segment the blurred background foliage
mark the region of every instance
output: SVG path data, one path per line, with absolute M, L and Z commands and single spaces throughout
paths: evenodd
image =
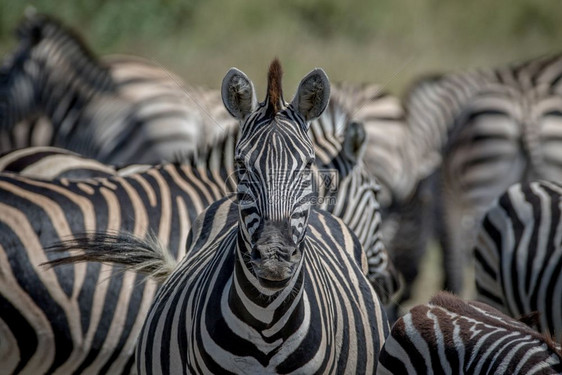
M 154 60 L 178 74 L 188 83 L 217 87 L 228 67 L 236 66 L 246 72 L 256 82 L 258 89 L 262 91 L 267 65 L 277 55 L 284 64 L 288 97 L 301 77 L 315 66 L 322 66 L 333 80 L 364 81 L 381 83 L 398 95 L 420 74 L 497 65 L 562 51 L 562 1 L 558 0 L 380 0 L 376 1 L 306 0 L 267 1 L 261 0 L 147 0 L 121 1 L 97 0 L 38 0 L 30 2 L 18 0 L 1 0 L 0 5 L 0 55 L 10 51 L 16 43 L 12 32 L 28 6 L 34 6 L 39 11 L 56 16 L 77 30 L 97 54 L 129 53 Z

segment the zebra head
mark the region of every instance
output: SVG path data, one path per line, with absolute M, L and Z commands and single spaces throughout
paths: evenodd
M 74 102 L 70 93 L 82 89 L 89 90 L 90 96 L 93 91 L 114 90 L 114 84 L 108 68 L 101 64 L 77 35 L 58 21 L 42 14 L 28 14 L 17 28 L 18 45 L 14 51 L 4 59 L 0 68 L 0 126 L 7 130 L 29 116 L 48 111 L 56 111 L 58 105 L 68 105 Z
M 283 100 L 281 86 L 281 68 L 278 60 L 274 60 L 269 69 L 267 95 L 264 102 L 258 104 L 252 83 L 245 74 L 233 67 L 227 74 L 222 83 L 222 96 L 226 109 L 241 122 L 240 135 L 235 152 L 235 160 L 238 178 L 237 194 L 239 209 L 239 247 L 247 268 L 262 287 L 273 289 L 283 288 L 297 272 L 302 262 L 302 249 L 310 211 L 315 199 L 312 176 L 312 168 L 315 157 L 313 144 L 307 133 L 309 121 L 321 115 L 328 103 L 330 90 L 329 81 L 323 70 L 315 69 L 302 80 L 293 101 L 288 104 Z

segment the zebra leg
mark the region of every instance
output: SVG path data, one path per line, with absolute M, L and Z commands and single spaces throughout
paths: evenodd
M 399 207 L 394 214 L 396 223 L 396 231 L 389 240 L 389 245 L 390 251 L 393 257 L 393 262 L 404 278 L 404 286 L 398 304 L 392 311 L 389 311 L 389 316 L 396 318 L 401 315 L 398 310 L 401 303 L 410 299 L 413 285 L 417 278 L 421 261 L 426 251 L 430 237 L 434 229 L 434 195 L 435 176 L 433 175 L 420 182 L 413 196 L 405 203 Z
M 459 195 L 447 188 L 442 186 L 441 198 L 442 202 L 435 208 L 437 212 L 436 218 L 443 258 L 443 268 L 444 274 L 443 289 L 459 295 L 463 291 L 464 265 L 467 258 L 467 240 L 469 236 L 467 235 L 470 217 L 462 203 L 459 199 Z

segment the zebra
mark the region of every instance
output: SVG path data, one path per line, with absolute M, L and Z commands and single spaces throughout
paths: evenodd
M 241 124 L 235 155 L 239 180 L 236 195 L 214 203 L 198 217 L 191 232 L 188 253 L 179 264 L 170 264 L 166 249 L 131 236 L 108 236 L 100 233 L 57 246 L 58 251 L 85 248 L 86 254 L 60 261 L 97 260 L 124 262 L 129 269 L 140 269 L 152 274 L 164 267 L 157 279 L 165 279 L 141 331 L 137 348 L 137 369 L 139 373 L 277 373 L 281 372 L 316 373 L 375 373 L 379 349 L 388 331 L 385 315 L 376 295 L 358 266 L 362 252 L 358 241 L 342 222 L 330 215 L 313 208 L 314 194 L 311 174 L 315 149 L 306 133 L 308 121 L 320 115 L 328 103 L 329 81 L 322 69 L 315 69 L 303 78 L 293 100 L 288 105 L 282 98 L 280 63 L 275 59 L 270 66 L 266 99 L 261 103 L 257 102 L 252 82 L 238 69 L 232 67 L 223 80 L 222 90 L 225 107 Z
M 514 319 L 481 302 L 466 302 L 450 293 L 442 292 L 431 299 L 428 304 L 416 306 L 394 324 L 381 351 L 378 370 L 378 374 L 516 374 L 560 374 L 562 370 L 562 348 L 549 337 L 538 333 L 522 322 Z
M 557 147 L 562 99 L 559 79 L 562 74 L 562 59 L 559 55 L 540 58 L 504 67 L 432 77 L 421 81 L 412 89 L 406 100 L 407 121 L 411 124 L 412 137 L 410 141 L 422 166 L 418 167 L 422 175 L 429 175 L 436 166 L 440 168 L 435 175 L 439 191 L 435 194 L 441 201 L 435 203 L 438 211 L 436 215 L 438 228 L 443 227 L 441 239 L 445 264 L 445 289 L 460 293 L 462 286 L 464 258 L 474 243 L 477 226 L 488 206 L 512 184 L 521 181 L 530 181 L 537 178 L 557 181 L 562 177 Z
M 155 164 L 172 160 L 177 153 L 193 150 L 212 135 L 236 123 L 222 110 L 215 113 L 214 93 L 202 88 L 188 87 L 176 76 L 154 63 L 139 58 L 126 56 L 113 56 L 100 61 L 74 31 L 49 16 L 38 14 L 26 17 L 18 28 L 19 44 L 15 51 L 5 59 L 0 71 L 0 152 L 31 146 L 55 146 L 65 148 L 105 163 L 118 164 L 145 163 Z
M 42 373 L 56 371 L 127 372 L 132 365 L 134 340 L 153 297 L 155 286 L 152 282 L 138 286 L 139 278 L 108 266 L 66 267 L 46 271 L 36 266 L 57 256 L 44 250 L 48 245 L 74 235 L 95 230 L 112 232 L 123 230 L 142 236 L 148 231 L 154 234 L 179 259 L 184 256 L 188 230 L 199 213 L 212 202 L 235 190 L 235 179 L 227 178 L 233 171 L 234 144 L 236 136 L 227 136 L 207 153 L 202 152 L 191 163 L 158 165 L 140 173 L 121 175 L 123 169 L 116 169 L 116 176 L 83 180 L 64 178 L 54 181 L 37 180 L 9 173 L 0 174 L 0 255 L 3 275 L 10 275 L 0 280 L 0 327 L 0 342 L 5 342 L 11 350 L 7 352 L 0 351 L 0 362 L 5 364 L 5 371 Z M 318 123 L 312 122 L 310 131 L 317 151 L 315 167 L 322 170 L 342 167 L 336 186 L 326 189 L 324 183 L 318 183 L 320 195 L 317 203 L 343 218 L 362 239 L 366 252 L 370 243 L 372 255 L 362 254 L 361 270 L 368 273 L 384 301 L 393 291 L 383 289 L 394 283 L 387 280 L 396 276 L 380 239 L 380 214 L 376 200 L 377 186 L 359 166 L 353 167 L 349 154 L 358 150 L 345 145 L 357 145 L 355 137 L 359 132 L 352 124 L 343 141 Z M 41 158 L 34 159 L 25 149 L 9 158 L 12 163 L 20 157 L 20 164 L 41 162 Z M 327 195 L 329 199 L 319 200 Z
M 562 315 L 560 311 L 560 285 L 562 284 L 559 271 L 562 264 L 562 251 L 560 235 L 561 219 L 562 186 L 558 183 L 545 181 L 534 181 L 529 183 L 519 183 L 511 186 L 487 211 L 480 225 L 474 250 L 477 299 L 490 305 L 511 316 L 526 315 L 534 311 L 540 312 L 538 329 L 559 339 L 562 335 Z

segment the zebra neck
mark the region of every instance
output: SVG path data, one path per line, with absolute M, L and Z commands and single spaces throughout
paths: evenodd
M 306 307 L 307 299 L 304 287 L 304 273 L 302 269 L 304 261 L 302 261 L 294 277 L 284 289 L 273 293 L 260 286 L 258 280 L 249 269 L 249 265 L 245 263 L 244 249 L 237 245 L 236 249 L 235 264 L 233 275 L 223 293 L 223 299 L 222 308 L 227 310 L 227 315 L 234 321 L 238 322 L 244 326 L 251 326 L 266 337 L 287 337 L 302 328 Z

